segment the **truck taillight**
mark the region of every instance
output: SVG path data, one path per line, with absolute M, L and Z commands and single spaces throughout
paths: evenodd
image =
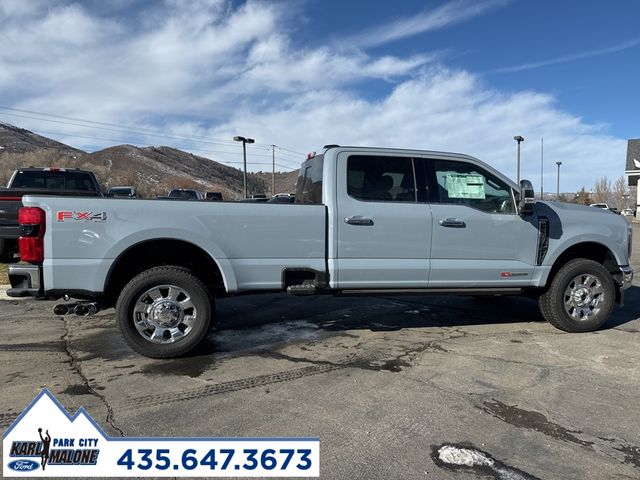
M 39 264 L 43 262 L 44 258 L 45 212 L 41 209 L 36 207 L 23 207 L 19 209 L 18 219 L 20 226 L 19 248 L 20 260 L 30 263 Z

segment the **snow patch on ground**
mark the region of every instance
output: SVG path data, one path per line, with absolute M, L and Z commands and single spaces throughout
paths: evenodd
M 455 467 L 464 467 L 475 468 L 480 467 L 486 471 L 487 468 L 493 471 L 495 477 L 501 480 L 530 480 L 536 478 L 517 470 L 509 467 L 494 459 L 489 455 L 481 451 L 470 448 L 457 447 L 452 445 L 444 445 L 437 450 L 438 459 L 443 463 Z
M 440 448 L 438 452 L 440 460 L 451 465 L 462 465 L 470 467 L 479 466 L 492 466 L 496 463 L 490 458 L 479 451 L 465 448 L 461 448 L 447 445 Z

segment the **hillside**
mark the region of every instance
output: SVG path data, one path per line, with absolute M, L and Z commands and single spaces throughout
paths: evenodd
M 135 185 L 140 195 L 147 198 L 164 195 L 172 188 L 192 188 L 203 191 L 221 191 L 226 199 L 240 199 L 243 193 L 243 175 L 241 170 L 218 163 L 213 160 L 166 146 L 138 147 L 130 145 L 119 145 L 95 152 L 88 153 L 8 124 L 0 123 L 0 185 L 5 185 L 14 169 L 27 166 L 52 166 L 81 168 L 91 170 L 95 173 L 103 189 L 118 185 Z M 271 174 L 248 173 L 248 193 L 271 193 Z M 276 173 L 276 193 L 294 191 L 297 172 Z
M 0 121 L 0 150 L 2 153 L 19 154 L 29 152 L 38 149 L 53 149 L 72 154 L 77 153 L 84 153 L 82 151 L 48 138 L 33 133 L 32 132 Z
M 275 177 L 275 193 L 295 193 L 296 189 L 296 184 L 298 176 L 298 170 L 288 172 L 276 172 Z M 270 192 L 272 184 L 272 173 L 258 172 L 256 175 L 264 181 L 267 186 L 268 191 Z

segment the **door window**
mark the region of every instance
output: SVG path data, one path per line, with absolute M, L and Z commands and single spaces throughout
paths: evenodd
M 357 200 L 381 202 L 416 202 L 416 194 L 413 158 L 400 157 L 352 155 L 348 158 L 347 167 L 347 190 L 349 195 Z
M 431 189 L 430 200 L 437 203 L 448 204 L 462 204 L 489 213 L 515 214 L 516 210 L 511 188 L 504 182 L 488 172 L 473 164 L 463 162 L 439 160 L 433 160 L 435 176 L 435 183 Z

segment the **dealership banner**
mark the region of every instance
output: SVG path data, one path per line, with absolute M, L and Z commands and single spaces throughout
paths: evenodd
M 3 434 L 3 477 L 244 477 L 319 477 L 319 438 L 133 438 L 109 437 L 82 407 L 71 416 L 48 390 L 44 389 Z

